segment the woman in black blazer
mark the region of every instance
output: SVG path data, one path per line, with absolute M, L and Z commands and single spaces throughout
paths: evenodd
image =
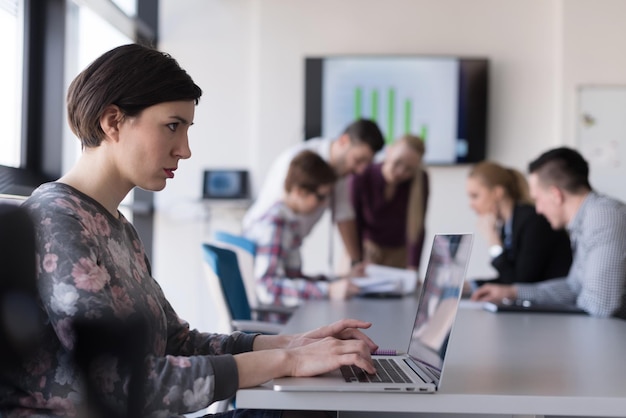
M 488 241 L 492 265 L 499 274 L 491 283 L 501 283 L 536 282 L 567 275 L 572 261 L 570 241 L 565 230 L 554 231 L 545 218 L 536 212 L 529 195 L 527 183 L 522 173 L 514 169 L 504 167 L 496 163 L 486 161 L 475 165 L 470 171 L 467 181 L 467 191 L 472 209 L 479 215 L 479 229 Z

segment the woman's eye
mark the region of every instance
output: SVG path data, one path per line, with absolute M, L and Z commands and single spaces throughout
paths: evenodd
M 166 126 L 173 132 L 175 132 L 179 124 L 180 123 L 174 122 L 172 123 L 170 123 Z

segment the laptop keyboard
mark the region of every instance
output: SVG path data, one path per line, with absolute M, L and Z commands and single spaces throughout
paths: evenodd
M 356 366 L 342 366 L 340 369 L 343 376 L 346 382 L 380 383 L 411 383 L 410 379 L 402 370 L 396 362 L 388 359 L 373 359 L 377 372 L 375 375 L 370 375 L 362 369 Z

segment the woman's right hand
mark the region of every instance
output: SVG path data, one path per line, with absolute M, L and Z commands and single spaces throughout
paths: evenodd
M 364 341 L 357 339 L 342 340 L 332 337 L 327 337 L 307 345 L 289 349 L 287 349 L 287 360 L 290 365 L 291 370 L 288 375 L 297 377 L 314 376 L 335 370 L 344 365 L 355 365 L 363 369 L 370 374 L 376 371 L 371 359 L 370 348 Z
M 234 357 L 237 364 L 240 388 L 255 386 L 277 377 L 292 376 L 314 376 L 334 370 L 344 365 L 355 365 L 371 373 L 375 372 L 370 353 L 379 348 L 374 342 L 360 330 L 371 327 L 371 323 L 352 319 L 344 319 L 301 334 L 287 336 L 281 335 L 260 335 L 255 338 L 254 345 L 254 351 L 237 354 Z

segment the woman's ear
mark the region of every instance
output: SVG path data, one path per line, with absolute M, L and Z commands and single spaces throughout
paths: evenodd
M 100 118 L 100 126 L 106 137 L 114 141 L 117 141 L 119 137 L 119 126 L 124 116 L 122 112 L 118 106 L 114 105 L 108 105 L 105 109 Z

